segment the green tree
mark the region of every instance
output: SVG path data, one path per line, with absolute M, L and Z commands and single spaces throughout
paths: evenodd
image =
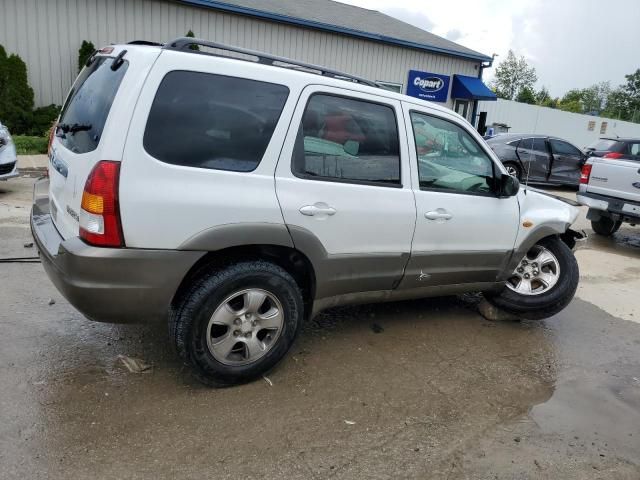
M 633 73 L 625 76 L 627 83 L 621 87 L 626 94 L 627 112 L 627 116 L 631 121 L 640 123 L 640 69 L 638 69 Z
M 27 70 L 26 65 L 19 56 L 14 54 L 7 56 L 4 48 L 0 47 L 0 87 L 0 121 L 8 126 L 9 130 L 13 133 L 22 134 L 30 131 L 34 101 L 34 93 L 28 83 Z
M 599 114 L 605 108 L 608 96 L 611 91 L 610 82 L 600 82 L 602 83 L 595 84 L 590 87 L 586 88 L 581 91 L 581 99 L 584 113 L 588 113 L 595 112 Z
M 567 92 L 558 103 L 558 108 L 562 110 L 577 113 L 583 113 L 582 95 L 582 91 L 578 89 L 572 89 Z
M 530 87 L 524 86 L 518 93 L 516 100 L 517 102 L 531 104 L 536 104 L 536 97 L 534 91 Z
M 191 30 L 189 30 L 186 35 L 186 37 L 193 38 L 195 38 L 195 35 L 193 31 Z M 189 49 L 196 51 L 199 51 L 200 49 L 198 45 L 191 45 L 190 44 Z
M 623 120 L 631 120 L 631 115 L 629 97 L 622 87 L 615 88 L 608 94 L 606 102 L 606 107 L 601 114 L 602 116 L 612 118 Z
M 496 93 L 499 97 L 513 100 L 520 91 L 525 87 L 532 89 L 537 79 L 535 68 L 528 65 L 524 57 L 517 58 L 512 50 L 509 50 L 507 58 L 497 66 L 493 83 Z
M 91 56 L 95 50 L 95 46 L 91 41 L 83 40 L 81 45 L 79 49 L 78 58 L 78 71 L 81 71 L 84 67 L 87 61 Z
M 542 86 L 540 90 L 535 94 L 536 103 L 539 105 L 543 105 L 546 102 L 551 98 L 550 94 L 548 90 L 545 86 Z

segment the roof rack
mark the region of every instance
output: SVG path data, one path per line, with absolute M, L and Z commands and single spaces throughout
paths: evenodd
M 191 53 L 218 56 L 222 56 L 214 53 L 204 52 L 189 48 L 192 46 L 201 46 L 243 54 L 257 58 L 257 63 L 285 68 L 291 68 L 351 82 L 381 88 L 377 83 L 363 78 L 346 73 L 333 70 L 320 66 L 273 55 L 258 51 L 214 42 L 192 37 L 180 37 L 164 45 L 162 49 L 180 51 Z M 240 60 L 251 61 L 241 58 L 235 58 Z

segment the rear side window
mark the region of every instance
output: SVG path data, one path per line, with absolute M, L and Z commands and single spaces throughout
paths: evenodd
M 534 137 L 532 138 L 524 138 L 520 140 L 516 140 L 509 142 L 509 145 L 516 146 L 521 149 L 528 149 L 539 152 L 543 153 L 547 153 L 547 149 L 545 139 L 540 137 Z
M 581 155 L 580 150 L 575 147 L 567 142 L 555 139 L 551 139 L 550 142 L 553 154 L 566 155 L 580 157 Z
M 156 159 L 170 164 L 201 168 L 247 172 L 255 169 L 261 161 L 285 104 L 289 91 L 285 86 L 252 80 L 188 71 L 175 71 L 167 74 L 158 89 L 148 119 L 143 140 L 145 150 Z
M 87 153 L 96 149 L 100 141 L 106 120 L 119 87 L 128 67 L 127 61 L 120 65 L 115 71 L 111 69 L 114 59 L 110 57 L 97 57 L 90 66 L 83 69 L 73 86 L 61 114 L 57 132 L 59 139 L 65 147 L 76 153 Z
M 307 104 L 299 130 L 293 156 L 292 170 L 295 175 L 304 178 L 352 183 L 375 184 L 383 186 L 400 186 L 400 159 L 398 129 L 394 110 L 390 106 L 349 98 L 323 94 L 314 94 Z

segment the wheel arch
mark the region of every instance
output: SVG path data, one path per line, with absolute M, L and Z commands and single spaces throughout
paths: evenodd
M 175 307 L 179 300 L 197 279 L 214 269 L 220 269 L 237 262 L 251 260 L 267 260 L 286 270 L 294 279 L 302 291 L 305 304 L 305 315 L 310 314 L 316 290 L 316 274 L 312 263 L 306 255 L 292 246 L 270 243 L 265 244 L 247 244 L 227 247 L 206 252 L 189 270 L 183 278 L 174 295 L 171 302 L 171 308 Z

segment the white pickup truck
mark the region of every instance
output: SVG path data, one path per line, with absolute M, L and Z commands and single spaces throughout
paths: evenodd
M 578 202 L 590 208 L 587 217 L 591 222 L 594 232 L 600 235 L 609 236 L 615 233 L 623 222 L 635 225 L 640 223 L 640 159 L 635 155 L 606 155 L 602 157 L 591 157 L 583 167 L 577 197 Z

